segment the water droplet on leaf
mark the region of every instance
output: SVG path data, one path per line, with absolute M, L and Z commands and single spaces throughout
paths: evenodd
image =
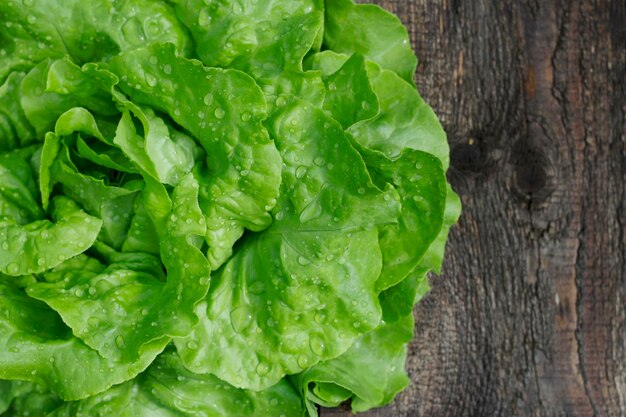
M 268 374 L 270 369 L 270 365 L 264 362 L 260 362 L 257 366 L 256 369 L 256 373 L 260 376 L 264 376 Z
M 312 337 L 309 342 L 310 347 L 313 353 L 320 356 L 324 354 L 325 348 L 325 346 L 324 341 L 317 337 Z
M 252 312 L 248 306 L 241 306 L 231 311 L 230 315 L 231 321 L 233 327 L 236 332 L 241 333 L 251 326 L 252 322 Z
M 115 339 L 115 343 L 116 345 L 120 350 L 125 349 L 126 345 L 125 346 L 125 341 L 123 337 L 124 336 L 118 335 Z
M 214 114 L 217 119 L 222 119 L 224 118 L 226 113 L 225 114 L 225 110 L 219 107 L 215 109 Z

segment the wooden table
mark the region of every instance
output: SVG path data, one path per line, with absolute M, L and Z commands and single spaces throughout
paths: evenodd
M 451 233 L 444 275 L 433 279 L 433 292 L 416 308 L 416 339 L 411 345 L 408 368 L 413 384 L 393 405 L 363 415 L 382 417 L 596 416 L 601 417 L 626 416 L 626 261 L 625 226 L 626 1 L 622 0 L 390 0 L 377 2 L 400 16 L 408 27 L 421 63 L 416 77 L 421 92 L 442 120 L 451 144 L 452 166 L 448 177 L 465 204 L 460 223 Z M 322 416 L 350 416 L 346 410 L 323 410 Z

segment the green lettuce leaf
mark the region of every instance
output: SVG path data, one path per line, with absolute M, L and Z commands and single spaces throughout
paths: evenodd
M 392 323 L 397 321 L 410 314 L 415 306 L 430 290 L 430 286 L 427 274 L 423 271 L 416 270 L 408 274 L 402 281 L 380 293 L 379 298 L 383 312 L 383 320 L 387 323 Z
M 5 80 L 4 84 L 0 85 L 0 152 L 11 150 L 27 145 L 35 139 L 35 133 L 33 128 L 28 121 L 20 104 L 20 93 L 19 88 L 25 74 L 18 72 L 14 72 Z
M 37 64 L 49 58 L 60 58 L 67 55 L 79 63 L 98 61 L 115 55 L 121 51 L 133 49 L 148 44 L 159 42 L 170 42 L 176 46 L 178 51 L 184 54 L 188 53 L 190 43 L 185 31 L 169 5 L 165 2 L 153 0 L 132 0 L 121 2 L 114 0 L 95 0 L 88 3 L 77 0 L 28 1 L 24 2 L 18 1 L 5 1 L 0 4 L 0 21 L 4 22 L 0 27 L 0 82 L 12 71 L 31 68 Z
M 157 349 L 145 354 L 141 361 L 131 363 L 106 360 L 97 352 L 72 335 L 71 331 L 56 313 L 45 304 L 29 297 L 21 290 L 7 283 L 0 282 L 0 379 L 31 381 L 51 390 L 64 400 L 74 400 L 84 398 L 103 391 L 112 386 L 132 378 L 145 369 L 162 349 Z
M 49 412 L 57 408 L 62 402 L 59 397 L 39 385 L 28 382 L 20 381 L 0 381 L 0 413 L 5 413 L 13 417 L 21 417 L 44 416 Z
M 396 132 L 386 134 L 390 139 L 387 143 L 369 141 L 376 135 L 370 129 L 376 128 L 387 132 L 391 125 L 397 128 L 399 124 L 397 119 L 382 123 L 387 114 L 399 115 L 397 111 L 390 111 L 386 98 L 380 92 L 379 78 L 384 71 L 372 62 L 366 63 L 357 54 L 350 57 L 329 52 L 313 55 L 308 64 L 322 71 L 328 91 L 325 107 L 337 118 L 346 120 L 343 125 L 355 138 L 357 148 L 362 155 L 374 179 L 380 184 L 393 184 L 398 190 L 402 198 L 402 213 L 397 224 L 380 227 L 381 246 L 385 263 L 377 288 L 384 290 L 402 281 L 417 265 L 438 235 L 442 227 L 446 200 L 447 189 L 444 168 L 441 161 L 430 153 L 447 156 L 447 143 L 444 136 L 440 137 L 440 127 L 430 128 L 419 142 L 405 135 L 406 139 Z M 398 81 L 398 86 L 408 91 L 415 91 L 390 71 L 386 71 L 389 78 Z M 343 108 L 369 110 L 360 116 L 345 115 Z M 346 96 L 362 104 L 355 103 L 332 105 L 333 100 L 339 100 Z M 434 152 L 442 143 L 445 149 Z M 337 84 L 344 85 L 338 91 Z M 413 134 L 416 130 L 411 126 L 410 130 Z M 347 80 L 339 82 L 340 76 Z M 403 140 L 410 140 L 409 146 Z
M 23 148 L 0 155 L 0 219 L 7 219 L 15 221 L 18 225 L 24 225 L 44 218 L 44 213 L 37 202 L 38 198 L 37 185 L 30 160 L 35 152 L 35 148 Z
M 430 154 L 409 149 L 403 152 L 398 159 L 391 161 L 380 153 L 362 150 L 367 166 L 377 182 L 393 184 L 400 194 L 402 201 L 401 214 L 396 224 L 384 225 L 379 228 L 380 243 L 383 255 L 383 269 L 376 288 L 384 290 L 402 281 L 418 264 L 440 232 L 443 223 L 447 189 L 445 176 L 439 160 Z
M 302 72 L 302 60 L 311 50 L 319 51 L 323 36 L 323 0 L 298 0 L 286 1 L 264 0 L 231 4 L 227 2 L 206 3 L 201 0 L 175 0 L 177 13 L 189 30 L 196 43 L 196 51 L 200 59 L 205 65 L 239 69 L 251 75 L 262 88 L 267 98 L 270 110 L 274 110 L 276 100 L 286 100 L 280 95 L 295 95 L 317 105 L 322 105 L 324 91 L 320 74 L 312 71 Z
M 82 253 L 91 246 L 99 234 L 102 224 L 101 220 L 85 213 L 70 199 L 61 196 L 53 199 L 52 217 L 54 221 L 40 220 L 22 226 L 11 219 L 0 220 L 0 240 L 2 247 L 0 254 L 0 272 L 13 276 L 17 276 L 42 272 L 55 266 L 67 259 Z
M 404 368 L 407 352 L 407 345 L 413 335 L 413 316 L 410 314 L 391 324 L 383 324 L 374 330 L 362 336 L 349 350 L 339 357 L 316 365 L 293 378 L 295 384 L 301 388 L 306 406 L 310 416 L 318 416 L 314 403 L 327 407 L 334 407 L 350 399 L 353 412 L 362 412 L 374 407 L 386 405 L 402 390 L 409 384 Z
M 340 122 L 345 129 L 362 120 L 366 120 L 376 116 L 379 110 L 378 100 L 370 84 L 365 61 L 362 55 L 356 54 L 349 59 L 336 71 L 324 77 L 325 86 L 327 91 L 323 107 L 332 114 L 335 119 Z
M 144 201 L 143 190 L 141 196 L 135 200 L 133 210 L 132 218 L 126 239 L 123 243 L 121 248 L 122 252 L 143 252 L 155 255 L 160 254 L 159 239 L 158 234 L 155 226 L 147 210 Z
M 114 142 L 135 165 L 141 172 L 146 173 L 162 183 L 174 186 L 178 184 L 181 178 L 193 168 L 195 162 L 196 146 L 192 139 L 183 133 L 169 128 L 161 118 L 157 117 L 151 109 L 143 109 L 128 102 L 124 102 L 124 106 L 130 109 L 130 112 L 124 112 L 117 130 Z M 131 118 L 131 112 L 140 121 L 143 128 L 143 136 L 138 134 Z
M 209 264 L 200 251 L 189 242 L 191 236 L 203 236 L 205 232 L 205 220 L 197 204 L 198 185 L 193 176 L 189 173 L 173 191 L 171 213 L 161 224 L 161 257 L 167 269 L 167 282 L 159 270 L 151 267 L 145 271 L 145 265 L 160 264 L 152 255 L 139 253 L 118 253 L 101 245 L 96 247 L 101 257 L 105 256 L 107 265 L 87 273 L 83 265 L 76 265 L 77 269 L 65 269 L 62 276 L 52 282 L 38 283 L 27 287 L 27 293 L 30 297 L 43 301 L 59 313 L 74 334 L 104 357 L 114 361 L 136 361 L 156 348 L 163 349 L 173 336 L 186 336 L 197 321 L 193 306 L 206 295 L 209 284 Z
M 102 219 L 102 229 L 99 238 L 118 249 L 125 239 L 130 223 L 129 213 L 141 187 L 137 182 L 130 181 L 120 186 L 108 184 L 109 167 L 93 165 L 94 158 L 83 160 L 79 157 L 80 151 L 73 154 L 72 149 L 82 142 L 81 133 L 92 136 L 104 143 L 105 141 L 92 115 L 84 108 L 73 108 L 62 114 L 57 121 L 54 133 L 49 132 L 46 137 L 42 151 L 40 170 L 40 188 L 43 207 L 47 209 L 49 197 L 53 191 L 55 184 L 61 185 L 64 194 L 82 205 L 89 213 Z M 80 172 L 80 166 L 86 173 Z
M 449 165 L 449 147 L 445 133 L 432 109 L 426 104 L 414 87 L 392 71 L 385 69 L 374 62 L 368 61 L 366 65 L 370 85 L 377 98 L 379 106 L 379 112 L 373 117 L 359 122 L 351 126 L 348 130 L 361 145 L 369 149 L 380 151 L 391 160 L 395 159 L 406 149 L 415 149 L 435 155 L 441 162 L 445 172 Z M 306 67 L 315 70 L 321 71 L 323 75 L 327 77 L 336 72 L 349 60 L 350 56 L 329 51 L 324 51 L 313 55 L 307 60 Z M 362 89 L 365 84 L 361 83 Z
M 194 374 L 185 368 L 175 353 L 163 353 L 148 370 L 133 380 L 113 388 L 103 393 L 85 400 L 65 404 L 48 417 L 91 417 L 96 416 L 119 417 L 173 417 L 190 416 L 219 417 L 228 416 L 251 417 L 263 416 L 270 417 L 295 417 L 304 416 L 300 398 L 288 381 L 282 381 L 267 390 L 256 392 L 238 389 L 211 375 Z
M 17 395 L 13 391 L 13 383 L 10 381 L 0 381 L 0 413 L 4 413 L 9 407 L 13 398 Z
M 377 116 L 371 119 L 362 121 L 350 127 L 349 131 L 359 143 L 368 148 L 380 151 L 391 159 L 395 159 L 407 148 L 427 152 L 437 157 L 441 162 L 444 172 L 449 166 L 449 148 L 445 133 L 432 109 L 424 102 L 415 88 L 391 71 L 378 68 L 370 64 L 368 68 L 371 84 L 379 102 L 380 110 Z
M 338 123 L 319 110 L 299 100 L 294 100 L 270 119 L 270 128 L 284 161 L 282 197 L 274 211 L 275 222 L 265 232 L 248 236 L 231 260 L 216 274 L 206 304 L 198 307 L 201 321 L 189 338 L 174 340 L 186 366 L 197 372 L 210 372 L 236 386 L 262 390 L 277 382 L 283 375 L 299 372 L 322 360 L 337 356 L 347 349 L 359 335 L 376 327 L 381 314 L 375 287 L 382 263 L 375 225 L 394 222 L 400 212 L 394 189 L 382 191 L 373 185 L 363 162 Z
M 351 54 L 358 53 L 375 62 L 384 68 L 392 71 L 409 83 L 413 84 L 413 77 L 417 64 L 417 59 L 412 49 L 406 29 L 398 18 L 376 5 L 368 4 L 356 4 L 351 0 L 325 0 L 325 22 L 324 43 L 327 48 L 335 52 Z
M 462 205 L 459 196 L 454 192 L 448 183 L 447 189 L 445 210 L 443 224 L 441 229 L 438 235 L 422 258 L 422 259 L 417 269 L 424 273 L 432 270 L 440 274 L 442 266 L 445 252 L 446 243 L 450 229 L 459 219 L 461 212 Z
M 20 105 L 24 112 L 26 118 L 35 128 L 37 139 L 43 139 L 46 133 L 54 129 L 58 118 L 67 111 L 75 107 L 84 107 L 97 114 L 105 116 L 111 116 L 118 113 L 109 94 L 106 90 L 107 86 L 116 84 L 116 78 L 105 79 L 106 74 L 85 72 L 91 65 L 86 65 L 84 70 L 66 59 L 43 61 L 31 69 L 23 79 L 20 85 Z
M 196 51 L 201 60 L 208 66 L 237 68 L 246 71 L 256 78 L 261 75 L 267 76 L 272 73 L 276 74 L 286 71 L 302 72 L 302 60 L 312 47 L 319 50 L 321 39 L 323 0 L 297 0 L 289 1 L 263 0 L 252 2 L 240 2 L 235 4 L 226 2 L 207 3 L 201 0 L 175 0 L 177 14 L 189 29 L 196 42 Z
M 15 398 L 28 393 L 32 390 L 34 386 L 32 383 L 20 381 L 12 381 L 0 380 L 0 414 L 4 413 L 10 408 L 11 404 Z
M 259 231 L 267 227 L 271 221 L 269 213 L 276 203 L 280 181 L 280 156 L 261 123 L 266 116 L 266 107 L 262 92 L 250 77 L 239 71 L 204 67 L 198 63 L 176 56 L 172 45 L 159 45 L 149 49 L 140 49 L 113 59 L 110 66 L 112 71 L 126 78 L 119 86 L 132 100 L 165 112 L 175 121 L 190 132 L 206 151 L 206 165 L 200 163 L 196 167 L 201 189 L 200 194 L 200 205 L 207 218 L 207 230 L 208 258 L 213 269 L 219 267 L 232 253 L 232 246 L 243 234 L 244 229 Z

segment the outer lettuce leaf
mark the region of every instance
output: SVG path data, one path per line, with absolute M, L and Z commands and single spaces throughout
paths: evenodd
M 232 244 L 241 237 L 245 228 L 255 231 L 263 230 L 271 223 L 271 217 L 268 212 L 276 203 L 280 181 L 280 156 L 260 122 L 266 117 L 266 107 L 261 90 L 250 77 L 239 71 L 204 67 L 198 63 L 176 56 L 172 45 L 160 45 L 147 49 L 141 49 L 117 57 L 111 63 L 111 70 L 126 79 L 119 86 L 134 101 L 168 113 L 172 119 L 189 131 L 200 143 L 207 153 L 207 167 L 197 166 L 201 189 L 201 207 L 207 218 L 207 228 L 208 258 L 213 269 L 218 268 L 232 253 Z
M 385 127 L 376 121 L 382 119 L 389 110 L 385 99 L 370 83 L 370 77 L 375 87 L 377 80 L 371 76 L 385 72 L 373 63 L 366 64 L 357 54 L 347 60 L 346 56 L 325 52 L 312 57 L 309 64 L 322 70 L 328 91 L 325 106 L 336 117 L 344 121 L 343 125 L 355 136 L 357 149 L 361 152 L 374 179 L 380 184 L 390 183 L 396 187 L 402 197 L 402 214 L 397 224 L 381 227 L 380 237 L 384 260 L 383 270 L 377 287 L 382 291 L 402 281 L 417 265 L 441 230 L 444 214 L 447 190 L 444 170 L 438 158 L 426 152 L 408 149 L 405 143 L 392 143 L 396 140 L 403 141 L 402 136 L 387 132 L 390 143 L 373 143 L 363 139 L 365 134 L 372 135 L 364 126 L 373 127 L 386 131 L 395 121 L 390 121 Z M 414 147 L 431 151 L 442 143 L 447 147 L 445 136 L 441 142 L 437 128 L 427 132 L 432 136 L 419 143 L 413 139 Z M 408 91 L 416 91 L 389 71 L 385 71 Z M 344 108 L 368 110 L 365 114 L 345 114 Z M 370 111 L 379 107 L 379 99 L 382 103 L 379 111 Z M 340 105 L 336 105 L 333 101 L 339 101 Z M 383 149 L 387 150 L 386 154 L 381 153 Z M 338 89 L 337 85 L 345 86 Z
M 452 189 L 448 183 L 447 189 L 445 210 L 442 228 L 434 241 L 424 255 L 417 269 L 423 273 L 432 270 L 437 273 L 441 273 L 442 264 L 445 252 L 445 248 L 450 228 L 458 221 L 462 207 L 460 198 Z
M 50 389 L 66 401 L 88 397 L 134 377 L 151 363 L 160 351 L 156 349 L 145 355 L 140 361 L 132 363 L 116 362 L 105 359 L 72 335 L 70 329 L 64 324 L 56 313 L 43 303 L 29 297 L 22 291 L 13 286 L 0 282 L 0 379 L 31 381 Z
M 86 2 L 75 0 L 51 0 L 49 1 L 5 1 L 0 4 L 0 21 L 4 22 L 0 29 L 0 56 L 0 82 L 14 69 L 27 69 L 48 58 L 60 58 L 68 54 L 77 62 L 81 63 L 101 60 L 116 55 L 118 52 L 157 42 L 172 42 L 180 53 L 187 54 L 190 44 L 185 31 L 172 10 L 165 2 L 154 0 L 131 0 L 122 2 L 115 0 L 97 0 Z
M 38 220 L 23 226 L 12 220 L 0 220 L 0 240 L 2 247 L 0 254 L 0 272 L 12 276 L 17 276 L 42 272 L 59 264 L 65 260 L 83 252 L 91 246 L 100 232 L 102 221 L 85 213 L 71 200 L 65 197 L 57 197 L 53 202 L 52 216 L 55 222 L 47 220 Z
M 0 381 L 0 413 L 6 412 L 12 417 L 21 417 L 44 416 L 59 406 L 62 402 L 56 395 L 38 385 L 29 382 L 19 381 Z M 8 393 L 9 401 L 5 403 L 2 399 Z
M 387 323 L 392 323 L 397 321 L 412 313 L 414 306 L 418 302 L 430 291 L 430 287 L 427 274 L 422 271 L 416 271 L 409 274 L 399 283 L 381 293 L 379 298 L 383 312 L 383 320 Z
M 186 336 L 197 321 L 193 306 L 206 294 L 209 284 L 209 264 L 200 251 L 189 242 L 193 236 L 203 236 L 205 232 L 205 220 L 197 204 L 198 185 L 192 175 L 188 174 L 173 191 L 171 211 L 167 218 L 160 222 L 161 257 L 168 271 L 166 283 L 153 269 L 143 270 L 142 265 L 152 265 L 153 256 L 141 253 L 116 255 L 114 251 L 104 249 L 108 266 L 90 273 L 83 272 L 84 266 L 63 271 L 63 277 L 48 283 L 38 283 L 27 288 L 27 294 L 35 299 L 42 300 L 59 313 L 75 335 L 106 358 L 116 361 L 136 361 L 157 348 L 163 349 L 172 336 Z
M 447 189 L 444 168 L 438 158 L 426 152 L 431 152 L 447 163 L 447 142 L 434 115 L 430 112 L 434 125 L 425 127 L 425 134 L 418 140 L 410 136 L 416 132 L 413 125 L 424 124 L 404 119 L 399 121 L 409 124 L 399 133 L 389 130 L 398 128 L 398 119 L 388 119 L 389 114 L 396 117 L 399 113 L 389 107 L 388 101 L 381 92 L 383 84 L 379 82 L 385 72 L 390 80 L 397 80 L 397 87 L 416 94 L 414 90 L 390 71 L 381 70 L 375 63 L 356 65 L 357 56 L 350 57 L 329 52 L 324 52 L 311 57 L 307 65 L 321 70 L 326 81 L 343 73 L 352 80 L 354 84 L 350 90 L 361 91 L 361 95 L 370 98 L 363 101 L 367 108 L 380 106 L 380 111 L 368 120 L 363 118 L 355 124 L 349 123 L 349 130 L 355 137 L 357 147 L 362 154 L 375 180 L 382 184 L 391 182 L 398 190 L 403 198 L 402 214 L 397 225 L 389 225 L 381 228 L 381 246 L 385 260 L 378 288 L 384 290 L 404 280 L 408 273 L 417 267 L 421 259 L 427 252 L 441 231 L 445 208 Z M 343 92 L 327 81 L 327 100 Z M 383 132 L 390 139 L 384 143 L 374 134 L 373 129 Z M 341 107 L 329 109 L 341 119 Z M 443 253 L 443 247 L 439 246 L 435 251 Z M 421 274 L 429 272 L 427 267 Z M 420 149 L 425 151 L 413 150 L 409 148 Z
M 441 162 L 445 172 L 449 166 L 449 147 L 445 133 L 432 109 L 422 99 L 415 87 L 405 81 L 392 71 L 383 69 L 376 63 L 368 61 L 366 66 L 371 86 L 378 100 L 379 106 L 379 112 L 375 117 L 361 121 L 351 126 L 348 130 L 362 146 L 374 150 L 380 151 L 390 159 L 396 159 L 406 148 L 424 151 L 437 157 Z M 319 70 L 326 76 L 333 74 L 341 68 L 350 56 L 329 51 L 325 51 L 311 56 L 307 61 L 307 67 L 312 69 Z
M 383 319 L 389 323 L 394 322 L 411 313 L 414 307 L 430 290 L 427 274 L 431 271 L 440 274 L 441 270 L 448 233 L 452 225 L 456 224 L 461 212 L 461 201 L 455 192 L 447 184 L 446 203 L 443 224 L 437 236 L 428 248 L 415 268 L 399 283 L 383 291 L 379 297 L 383 311 Z
M 32 127 L 26 118 L 23 110 L 19 104 L 19 86 L 25 74 L 16 72 L 11 74 L 0 87 L 0 152 L 14 149 L 29 144 L 35 137 L 35 133 Z
M 303 416 L 300 397 L 289 383 L 283 380 L 269 389 L 259 392 L 247 391 L 235 388 L 211 375 L 195 374 L 185 369 L 177 355 L 172 353 L 163 353 L 147 371 L 132 381 L 115 387 L 97 396 L 81 401 L 65 404 L 48 417 L 179 417 L 183 416 L 196 417 L 211 417 L 236 416 L 243 417 L 296 417 Z
M 393 71 L 406 81 L 413 84 L 413 77 L 417 64 L 417 59 L 412 49 L 406 29 L 397 17 L 376 5 L 367 4 L 355 5 L 352 0 L 325 0 L 325 22 L 324 43 L 327 48 L 335 52 L 351 54 L 358 53 L 375 62 L 383 68 Z
M 64 322 L 70 326 L 74 334 L 92 348 L 98 350 L 101 355 L 114 361 L 127 360 L 131 361 L 142 355 L 144 351 L 151 351 L 158 345 L 162 350 L 169 340 L 164 337 L 158 319 L 158 311 L 162 306 L 154 304 L 160 300 L 160 294 L 163 284 L 151 274 L 120 264 L 113 263 L 99 271 L 85 271 L 83 265 L 75 265 L 81 269 L 66 269 L 60 274 L 62 278 L 50 283 L 37 283 L 27 288 L 27 294 L 31 297 L 43 301 L 60 314 Z M 154 321 L 154 326 L 149 325 Z
M 378 98 L 380 109 L 379 114 L 372 119 L 360 122 L 350 127 L 349 131 L 359 143 L 368 148 L 380 151 L 391 159 L 397 158 L 406 148 L 424 151 L 434 155 L 441 161 L 444 171 L 449 167 L 449 147 L 445 133 L 432 109 L 425 103 L 415 88 L 391 71 L 381 70 L 374 65 L 369 64 L 368 70 L 372 87 Z
M 34 221 L 43 219 L 44 215 L 43 211 L 37 202 L 38 198 L 37 187 L 30 162 L 29 160 L 36 149 L 30 148 L 24 148 L 10 152 L 0 154 L 0 219 L 8 219 L 13 220 L 20 225 L 24 225 Z
M 413 335 L 413 316 L 410 314 L 391 324 L 383 324 L 371 332 L 364 335 L 344 354 L 334 359 L 319 364 L 294 377 L 294 382 L 301 388 L 306 406 L 310 416 L 318 416 L 314 403 L 329 407 L 334 407 L 347 400 L 352 398 L 352 411 L 360 412 L 389 403 L 402 390 L 407 386 L 409 381 L 404 370 L 408 343 Z
M 275 221 L 267 231 L 247 237 L 233 257 L 215 276 L 206 304 L 199 307 L 200 323 L 189 338 L 176 339 L 175 343 L 186 366 L 197 372 L 210 372 L 236 386 L 257 390 L 271 386 L 286 374 L 297 373 L 323 360 L 338 356 L 348 348 L 359 335 L 376 327 L 381 314 L 375 286 L 382 264 L 376 229 L 377 224 L 394 223 L 399 213 L 397 195 L 392 189 L 382 192 L 373 185 L 363 162 L 338 123 L 321 111 L 299 100 L 294 100 L 270 118 L 269 125 L 284 161 L 281 198 L 274 212 Z
M 402 210 L 397 224 L 381 226 L 379 235 L 381 248 L 383 253 L 383 269 L 376 288 L 384 290 L 402 281 L 418 264 L 440 232 L 443 222 L 447 190 L 444 172 L 438 159 L 427 153 L 410 149 L 403 152 L 398 159 L 391 161 L 380 153 L 362 150 L 367 165 L 374 178 L 381 183 L 391 183 L 397 188 L 402 200 Z

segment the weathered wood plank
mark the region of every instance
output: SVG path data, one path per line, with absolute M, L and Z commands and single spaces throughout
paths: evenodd
M 623 0 L 386 0 L 377 2 L 400 16 L 408 27 L 421 63 L 416 77 L 421 92 L 440 117 L 451 141 L 452 167 L 448 177 L 464 202 L 463 216 L 451 235 L 444 275 L 433 279 L 434 290 L 416 309 L 416 338 L 411 347 L 407 366 L 413 383 L 391 406 L 364 414 L 371 417 L 446 416 L 599 416 L 626 416 L 626 243 L 625 239 L 626 145 L 626 5 Z M 323 410 L 322 416 L 349 416 L 345 410 Z

